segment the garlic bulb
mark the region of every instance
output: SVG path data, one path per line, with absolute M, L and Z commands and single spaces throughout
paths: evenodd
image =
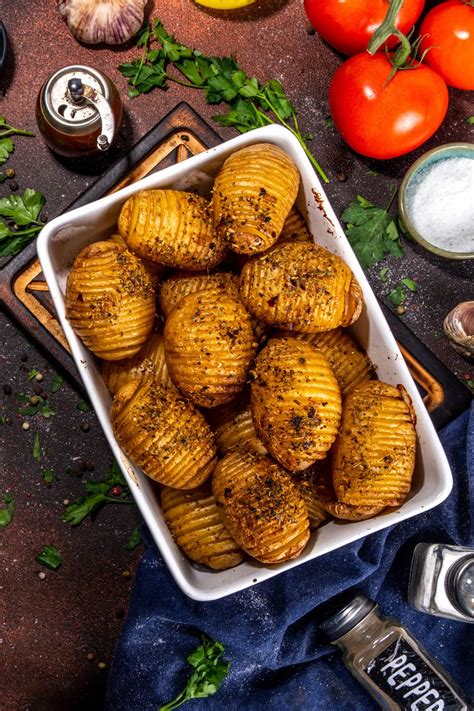
M 145 7 L 148 0 L 58 0 L 58 11 L 67 24 L 71 32 L 79 41 L 89 44 L 105 43 L 113 45 L 123 43 L 130 39 L 140 28 L 144 20 Z
M 454 348 L 467 358 L 474 358 L 474 301 L 459 303 L 453 310 L 449 312 L 444 321 L 444 329 L 446 334 L 451 341 Z

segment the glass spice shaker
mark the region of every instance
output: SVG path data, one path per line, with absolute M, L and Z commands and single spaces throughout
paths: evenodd
M 336 613 L 319 625 L 331 642 L 343 649 L 343 661 L 351 672 L 383 709 L 391 711 L 453 711 L 457 710 L 472 711 L 474 707 L 466 698 L 463 692 L 447 673 L 426 651 L 419 643 L 398 621 L 381 615 L 375 602 L 359 592 L 352 600 Z
M 419 543 L 415 547 L 412 560 L 408 590 L 408 603 L 416 609 L 426 613 L 474 624 L 474 548 L 442 544 Z

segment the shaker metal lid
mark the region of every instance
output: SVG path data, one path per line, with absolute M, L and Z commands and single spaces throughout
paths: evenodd
M 337 640 L 353 628 L 371 612 L 376 607 L 376 603 L 361 592 L 356 595 L 352 600 L 333 615 L 326 620 L 319 624 L 320 629 L 324 632 L 331 642 Z
M 88 102 L 79 106 L 71 100 L 68 91 L 68 84 L 71 79 L 80 79 L 82 83 L 90 86 L 103 96 L 106 100 L 110 100 L 110 94 L 106 79 L 98 70 L 86 65 L 70 65 L 59 70 L 51 76 L 44 87 L 43 92 L 44 111 L 50 123 L 59 129 L 68 133 L 73 133 L 77 130 L 82 130 L 88 126 L 95 128 L 94 124 L 99 124 L 101 119 L 98 110 Z

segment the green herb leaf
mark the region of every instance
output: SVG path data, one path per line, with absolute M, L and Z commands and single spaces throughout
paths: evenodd
M 465 380 L 465 382 L 469 387 L 474 389 L 474 379 L 469 379 Z
M 58 549 L 54 544 L 50 546 L 45 546 L 40 554 L 35 557 L 35 560 L 40 564 L 44 566 L 53 571 L 59 568 L 62 563 L 62 557 Z
M 469 125 L 474 125 L 474 115 L 472 116 L 468 116 L 466 120 Z
M 64 381 L 64 380 L 60 375 L 56 374 L 55 374 L 52 379 L 51 383 L 50 390 L 51 393 L 55 393 L 59 391 Z
M 358 195 L 343 212 L 341 218 L 346 224 L 346 233 L 349 241 L 362 267 L 367 269 L 383 259 L 388 253 L 397 257 L 403 256 L 403 248 L 400 241 L 398 229 L 394 220 L 385 208 L 377 207 L 364 198 Z
M 42 451 L 39 434 L 40 433 L 36 432 L 34 440 L 33 450 L 32 451 L 33 457 L 38 463 L 41 459 L 42 453 Z
M 203 635 L 201 637 L 202 643 L 188 656 L 187 661 L 194 669 L 187 682 L 185 689 L 172 701 L 160 707 L 159 711 L 171 711 L 191 699 L 209 697 L 218 691 L 230 668 L 230 662 L 220 660 L 225 648 L 221 644 Z
M 44 403 L 41 408 L 41 413 L 43 417 L 48 418 L 56 415 L 56 413 L 51 407 L 48 402 L 44 402 Z
M 401 278 L 401 283 L 405 285 L 411 292 L 416 292 L 417 290 L 417 285 L 415 281 L 409 278 Z
M 379 277 L 383 283 L 386 283 L 388 280 L 387 274 L 389 270 L 389 268 L 388 267 L 384 267 L 380 270 L 379 275 Z
M 333 128 L 335 125 L 333 120 L 331 116 L 327 116 L 324 121 L 327 128 Z
M 47 468 L 48 469 L 43 469 L 41 473 L 42 479 L 47 486 L 48 484 L 48 486 L 52 484 L 55 478 L 54 473 L 51 469 Z
M 34 379 L 39 372 L 36 368 L 32 368 L 28 373 L 28 378 L 30 381 Z
M 99 508 L 108 503 L 119 504 L 134 504 L 133 500 L 129 498 L 130 493 L 125 480 L 116 461 L 114 461 L 108 470 L 106 479 L 99 481 L 95 481 L 91 480 L 83 482 L 85 487 L 86 495 L 75 502 L 68 505 L 62 517 L 64 521 L 72 526 L 77 526 L 88 516 L 96 512 Z M 121 492 L 120 496 L 109 496 L 110 490 L 114 487 L 121 487 Z
M 14 503 L 14 499 L 9 493 L 5 493 L 1 499 L 2 503 L 6 506 L 0 508 L 0 527 L 3 528 L 7 527 L 13 520 L 15 508 Z
M 92 406 L 88 403 L 84 401 L 78 404 L 78 408 L 81 412 L 88 413 L 93 411 L 93 410 Z
M 36 223 L 45 201 L 44 196 L 40 193 L 29 188 L 24 191 L 23 196 L 17 195 L 12 195 L 8 197 L 0 198 L 0 216 L 8 218 L 14 221 L 17 225 L 22 226 L 28 225 L 32 223 Z
M 8 159 L 10 154 L 14 151 L 14 146 L 13 141 L 9 138 L 0 138 L 0 165 L 5 163 Z
M 391 291 L 388 295 L 389 300 L 395 307 L 401 306 L 404 302 L 405 298 L 405 294 L 403 289 L 401 285 L 399 285 Z
M 141 542 L 141 538 L 139 529 L 138 527 L 133 530 L 133 531 L 124 547 L 128 550 L 132 550 L 136 548 Z

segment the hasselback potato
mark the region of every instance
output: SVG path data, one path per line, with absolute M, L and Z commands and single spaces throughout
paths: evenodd
M 313 238 L 308 229 L 302 215 L 297 208 L 293 207 L 284 223 L 282 231 L 278 240 L 278 244 L 285 241 L 292 241 L 313 242 Z
M 416 442 L 415 418 L 410 398 L 402 385 L 396 387 L 377 381 L 370 381 L 361 384 L 354 389 L 345 400 L 340 432 L 334 445 L 332 456 L 332 469 L 334 489 L 337 497 L 343 503 L 366 506 L 398 506 L 404 501 L 410 489 L 414 467 Z
M 268 458 L 239 450 L 228 454 L 219 462 L 214 472 L 212 482 L 213 492 L 225 525 L 236 542 L 250 555 L 263 563 L 277 563 L 297 557 L 303 549 L 309 537 L 309 524 L 305 504 L 289 474 Z
M 202 484 L 212 472 L 216 462 L 216 450 L 213 435 L 203 416 L 191 405 L 174 392 L 160 385 L 155 381 L 149 379 L 140 381 L 133 380 L 126 384 L 117 392 L 112 405 L 110 417 L 115 437 L 124 452 L 136 465 L 140 466 L 146 475 L 164 485 L 179 489 L 192 489 Z
M 183 271 L 179 271 L 174 273 L 161 283 L 159 289 L 159 302 L 161 313 L 167 318 L 176 304 L 183 298 L 188 295 L 209 288 L 215 288 L 227 291 L 239 299 L 238 276 L 227 272 L 203 273 L 195 273 Z
M 295 334 L 295 337 L 305 340 L 321 351 L 328 361 L 335 375 L 341 390 L 343 398 L 360 383 L 375 378 L 373 366 L 367 355 L 355 342 L 345 330 L 338 328 L 329 331 L 312 334 Z
M 131 357 L 139 351 L 151 332 L 155 316 L 155 280 L 136 256 L 112 241 L 103 241 L 86 246 L 75 259 L 68 276 L 65 297 L 65 305 L 66 315 L 72 327 L 85 345 L 96 355 L 105 360 L 118 360 Z
M 321 524 L 329 518 L 328 512 L 324 507 L 321 499 L 318 485 L 319 469 L 317 464 L 304 471 L 293 475 L 292 478 L 298 489 L 303 499 L 307 509 L 310 527 L 312 529 L 318 528 Z
M 120 233 L 131 250 L 143 258 L 162 265 L 196 271 L 208 269 L 218 264 L 223 257 L 225 249 L 224 240 L 214 231 L 207 200 L 195 194 L 171 190 L 147 190 L 138 193 L 129 198 L 122 207 L 118 222 Z
M 219 450 L 223 455 L 238 449 L 242 449 L 253 452 L 257 454 L 267 454 L 267 450 L 262 442 L 258 437 L 254 425 L 250 405 L 241 409 L 228 408 L 226 412 L 221 413 L 215 432 L 216 443 Z
M 240 281 L 240 292 L 243 303 L 254 317 L 270 325 L 295 331 L 311 333 L 330 330 L 339 326 L 348 326 L 359 317 L 362 306 L 362 293 L 347 264 L 339 257 L 319 245 L 297 242 L 284 242 L 265 254 L 255 257 L 243 266 Z
M 257 357 L 251 384 L 251 406 L 256 432 L 275 459 L 283 466 L 291 471 L 305 470 L 316 461 L 325 457 L 337 434 L 341 416 L 341 395 L 336 379 L 325 357 L 316 349 L 304 341 L 293 338 L 272 338 Z
M 214 222 L 217 232 L 221 238 L 225 240 L 233 251 L 246 254 L 254 254 L 266 250 L 276 242 L 282 230 L 285 221 L 297 195 L 299 184 L 299 173 L 292 159 L 281 149 L 271 144 L 255 144 L 234 152 L 226 159 L 215 180 L 212 203 Z
M 244 558 L 242 551 L 230 535 L 223 523 L 213 495 L 208 485 L 188 491 L 180 490 L 164 487 L 161 492 L 161 505 L 166 522 L 176 542 L 190 559 L 216 570 L 224 570 L 240 564 Z
M 184 297 L 174 308 L 165 323 L 164 335 L 166 359 L 170 375 L 175 385 L 196 404 L 206 407 L 212 407 L 230 401 L 245 385 L 250 364 L 253 358 L 256 346 L 250 317 L 239 299 L 217 289 L 207 289 Z
M 163 337 L 161 333 L 152 333 L 138 353 L 131 358 L 118 361 L 102 361 L 101 366 L 101 372 L 105 383 L 112 396 L 127 382 L 134 378 L 142 379 L 150 377 L 165 387 L 174 388 L 168 372 L 165 357 Z
M 384 503 L 370 506 L 352 505 L 339 501 L 336 496 L 333 485 L 330 460 L 326 459 L 319 463 L 319 467 L 309 470 L 314 473 L 312 482 L 318 502 L 324 509 L 329 514 L 335 518 L 351 521 L 359 521 L 369 519 L 381 512 L 385 507 Z

